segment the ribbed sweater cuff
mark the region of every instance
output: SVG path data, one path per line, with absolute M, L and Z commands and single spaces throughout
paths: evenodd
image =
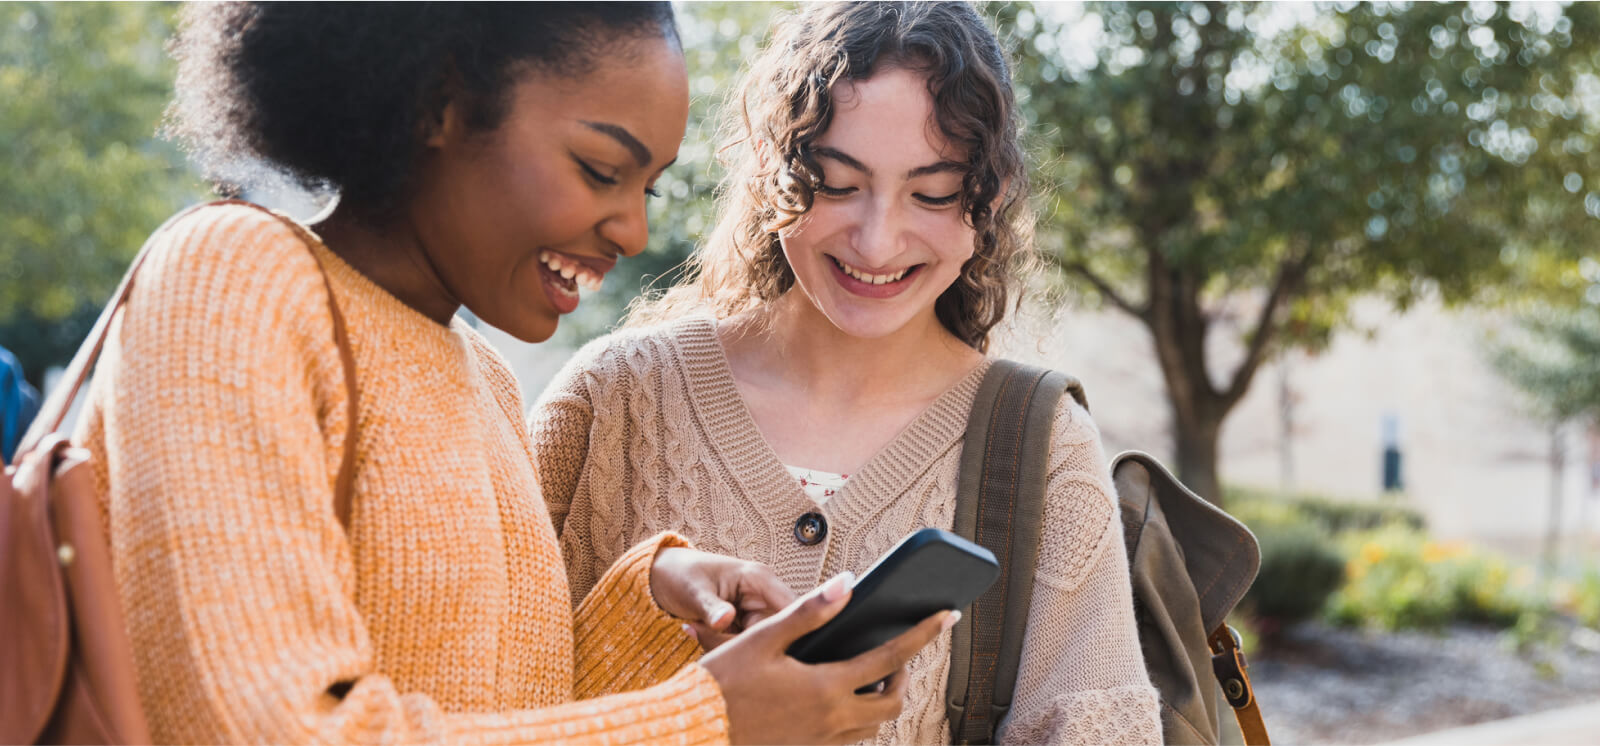
M 685 539 L 668 531 L 636 545 L 616 561 L 579 606 L 575 620 L 575 695 L 580 699 L 647 687 L 661 682 L 700 656 L 700 644 L 682 630 L 683 621 L 664 612 L 655 601 L 650 590 L 651 571 L 656 554 L 664 548 L 692 546 Z

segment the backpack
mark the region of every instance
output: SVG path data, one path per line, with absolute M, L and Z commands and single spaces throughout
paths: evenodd
M 1119 501 L 1141 647 L 1150 679 L 1160 694 L 1163 743 L 1216 744 L 1221 739 L 1216 686 L 1233 709 L 1246 744 L 1269 744 L 1236 634 L 1224 621 L 1256 577 L 1261 555 L 1254 537 L 1245 526 L 1186 488 L 1152 456 L 1132 450 L 1112 459 L 1111 470 Z M 1059 397 L 1066 392 L 1087 409 L 1082 384 L 1066 374 L 997 359 L 980 385 L 969 419 L 962 456 L 954 531 L 991 550 L 1002 565 L 1002 579 L 980 597 L 953 630 L 946 708 L 954 743 L 992 743 L 1012 702 L 1038 553 L 1049 442 Z

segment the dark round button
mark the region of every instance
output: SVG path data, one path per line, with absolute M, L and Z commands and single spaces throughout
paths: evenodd
M 795 537 L 801 544 L 809 546 L 817 544 L 825 538 L 828 530 L 826 519 L 822 514 L 814 512 L 808 512 L 799 517 L 795 523 L 794 532 Z

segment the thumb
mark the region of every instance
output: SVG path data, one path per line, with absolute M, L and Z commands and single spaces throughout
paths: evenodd
M 751 628 L 747 635 L 761 637 L 785 651 L 794 641 L 819 628 L 839 613 L 847 603 L 855 577 L 853 573 L 846 571 L 838 575 L 789 605 L 781 611 Z
M 719 597 L 709 584 L 700 584 L 694 589 L 695 605 L 698 610 L 698 622 L 711 629 L 719 631 L 726 629 L 734 620 L 736 616 L 736 610 L 733 605 Z

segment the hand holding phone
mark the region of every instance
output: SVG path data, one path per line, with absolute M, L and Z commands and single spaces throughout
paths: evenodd
M 822 627 L 793 642 L 787 654 L 805 663 L 823 663 L 848 659 L 876 647 L 906 631 L 938 611 L 963 609 L 977 599 L 999 576 L 1000 566 L 990 551 L 952 533 L 936 528 L 926 528 L 913 533 L 885 554 L 853 584 L 849 601 L 843 610 Z

